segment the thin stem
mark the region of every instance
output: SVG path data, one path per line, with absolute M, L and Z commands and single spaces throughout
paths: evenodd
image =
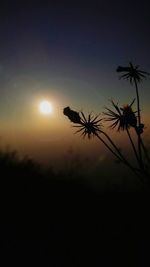
M 134 173 L 135 174 L 141 179 L 141 176 L 136 172 L 139 170 L 137 170 L 133 167 L 132 166 L 126 159 L 122 154 L 118 148 L 108 135 L 104 132 L 103 131 L 99 131 L 103 134 L 104 134 L 104 135 L 109 141 L 115 149 L 119 155 L 119 157 L 117 154 L 117 157 L 121 158 L 121 161 L 131 169 Z M 99 138 L 100 139 L 99 135 L 95 135 Z
M 137 102 L 137 107 L 138 111 L 137 109 L 138 113 L 138 123 L 140 127 L 141 121 L 140 110 L 140 106 L 139 97 L 138 88 L 136 78 L 134 78 L 135 88 L 136 88 Z
M 145 156 L 149 164 L 150 164 L 150 160 L 147 149 L 146 149 L 144 144 L 141 138 L 141 143 L 143 150 L 145 154 Z
M 119 160 L 119 161 L 123 162 L 123 161 L 120 156 L 117 155 L 111 148 L 99 135 L 95 133 L 95 134 L 100 141 L 109 149 L 110 152 L 111 150 L 112 154 L 114 154 Z
M 139 165 L 140 167 L 141 165 L 141 163 L 138 156 L 135 146 L 129 131 L 127 127 L 126 126 L 126 130 L 130 141 L 135 155 L 138 163 Z
M 125 163 L 127 161 L 122 154 L 118 148 L 109 136 L 103 131 L 100 132 L 105 135 L 105 136 L 109 141 L 115 149 L 120 156 Z
M 136 88 L 137 102 L 138 119 L 138 125 L 140 128 L 141 122 L 140 109 L 140 105 L 139 96 L 137 83 L 136 78 L 134 78 L 135 88 Z M 137 132 L 138 138 L 138 146 L 139 156 L 140 162 L 140 166 L 143 170 L 144 167 L 142 158 L 141 143 L 141 137 L 139 132 Z

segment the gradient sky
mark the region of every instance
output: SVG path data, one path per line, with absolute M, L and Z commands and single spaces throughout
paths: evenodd
M 59 154 L 65 153 L 71 144 L 82 146 L 79 137 L 74 136 L 68 120 L 63 116 L 62 111 L 65 106 L 69 106 L 74 109 L 97 113 L 102 112 L 105 106 L 110 104 L 108 100 L 112 98 L 121 104 L 130 103 L 135 96 L 135 90 L 125 81 L 119 80 L 116 71 L 117 65 L 127 65 L 129 61 L 140 65 L 143 70 L 150 71 L 150 18 L 149 13 L 150 7 L 148 1 L 102 1 L 72 1 L 68 2 L 62 1 L 6 1 L 0 5 L 0 115 L 1 127 L 0 131 L 1 145 L 9 145 L 22 153 L 26 153 L 40 160 L 47 160 Z M 148 122 L 150 91 L 150 78 L 141 85 L 140 92 L 143 116 Z M 42 116 L 38 110 L 38 103 L 43 99 L 49 99 L 54 104 L 54 113 L 48 117 Z

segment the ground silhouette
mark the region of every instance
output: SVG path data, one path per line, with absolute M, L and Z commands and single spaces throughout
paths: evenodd
M 1 214 L 0 229 L 1 259 L 4 258 L 5 262 L 10 261 L 21 266 L 24 264 L 34 264 L 38 263 L 42 266 L 86 266 L 87 264 L 91 266 L 113 266 L 113 264 L 120 266 L 135 266 L 138 264 L 145 266 L 144 261 L 148 261 L 149 246 L 146 242 L 150 240 L 149 219 L 149 194 L 142 192 L 111 192 L 105 191 L 100 193 L 94 191 L 86 181 L 81 179 L 77 179 L 71 180 L 62 173 L 56 174 L 53 170 L 43 171 L 38 164 L 27 158 L 23 160 L 19 160 L 14 153 L 1 153 L 0 158 L 0 180 Z

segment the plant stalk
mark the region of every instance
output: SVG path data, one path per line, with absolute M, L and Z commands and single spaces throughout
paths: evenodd
M 100 141 L 110 150 L 108 151 L 111 151 L 113 155 L 115 155 L 118 159 L 119 161 L 123 162 L 123 161 L 120 156 L 117 155 L 111 148 L 99 135 L 95 133 L 95 134 Z
M 136 78 L 134 78 L 135 88 L 136 88 L 137 102 L 138 119 L 138 125 L 140 128 L 141 122 L 140 109 L 140 105 L 139 96 L 137 83 Z M 141 142 L 141 138 L 140 133 L 137 132 L 138 138 L 138 150 L 139 154 L 140 164 L 141 169 L 144 169 L 144 166 L 142 157 Z
M 146 149 L 144 144 L 141 138 L 141 143 L 143 150 L 145 154 L 145 158 L 146 158 L 148 163 L 150 164 L 150 160 L 147 149 Z
M 118 148 L 108 135 L 103 131 L 100 131 L 108 140 L 115 149 L 116 150 L 118 154 L 117 155 L 117 159 L 118 158 L 120 159 L 121 157 L 121 162 L 122 162 L 127 166 L 128 166 L 130 170 L 133 170 L 131 171 L 135 173 L 133 174 L 136 174 L 136 177 L 137 175 L 140 179 L 141 181 L 141 177 L 138 172 L 137 174 L 137 171 L 139 170 L 137 170 L 133 167 L 132 166 L 126 159 L 122 154 Z M 96 134 L 96 135 L 100 140 L 100 136 Z M 112 154 L 115 154 L 116 156 L 116 154 L 113 150 L 114 153 Z
M 126 130 L 130 141 L 135 155 L 138 163 L 140 168 L 141 164 L 141 163 L 136 150 L 135 146 L 129 131 L 127 127 L 126 126 Z

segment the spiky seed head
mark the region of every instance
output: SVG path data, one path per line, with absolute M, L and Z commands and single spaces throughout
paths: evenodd
M 106 107 L 107 112 L 103 112 L 105 113 L 103 114 L 108 116 L 105 119 L 105 121 L 112 121 L 112 125 L 111 123 L 110 128 L 114 129 L 114 128 L 118 127 L 118 131 L 127 129 L 128 128 L 131 126 L 132 127 L 136 127 L 137 125 L 137 119 L 135 113 L 137 113 L 133 111 L 131 106 L 132 106 L 135 100 L 134 99 L 130 105 L 128 105 L 128 104 L 122 107 L 124 108 L 119 108 L 117 103 L 116 105 L 112 100 L 111 102 L 113 106 L 115 109 L 115 111 L 110 109 Z
M 132 85 L 133 81 L 140 82 L 144 79 L 146 79 L 146 76 L 150 74 L 149 73 L 145 71 L 141 70 L 139 70 L 139 66 L 137 65 L 134 66 L 131 61 L 130 63 L 129 61 L 129 66 L 118 66 L 116 70 L 116 71 L 122 73 L 120 72 L 125 73 L 119 77 L 124 79 L 128 79 Z
M 135 113 L 136 112 L 133 112 L 131 105 L 130 105 L 126 104 L 128 105 L 122 106 L 124 107 L 120 109 L 122 110 L 125 122 L 125 124 L 130 126 L 135 127 L 137 126 L 137 119 Z

